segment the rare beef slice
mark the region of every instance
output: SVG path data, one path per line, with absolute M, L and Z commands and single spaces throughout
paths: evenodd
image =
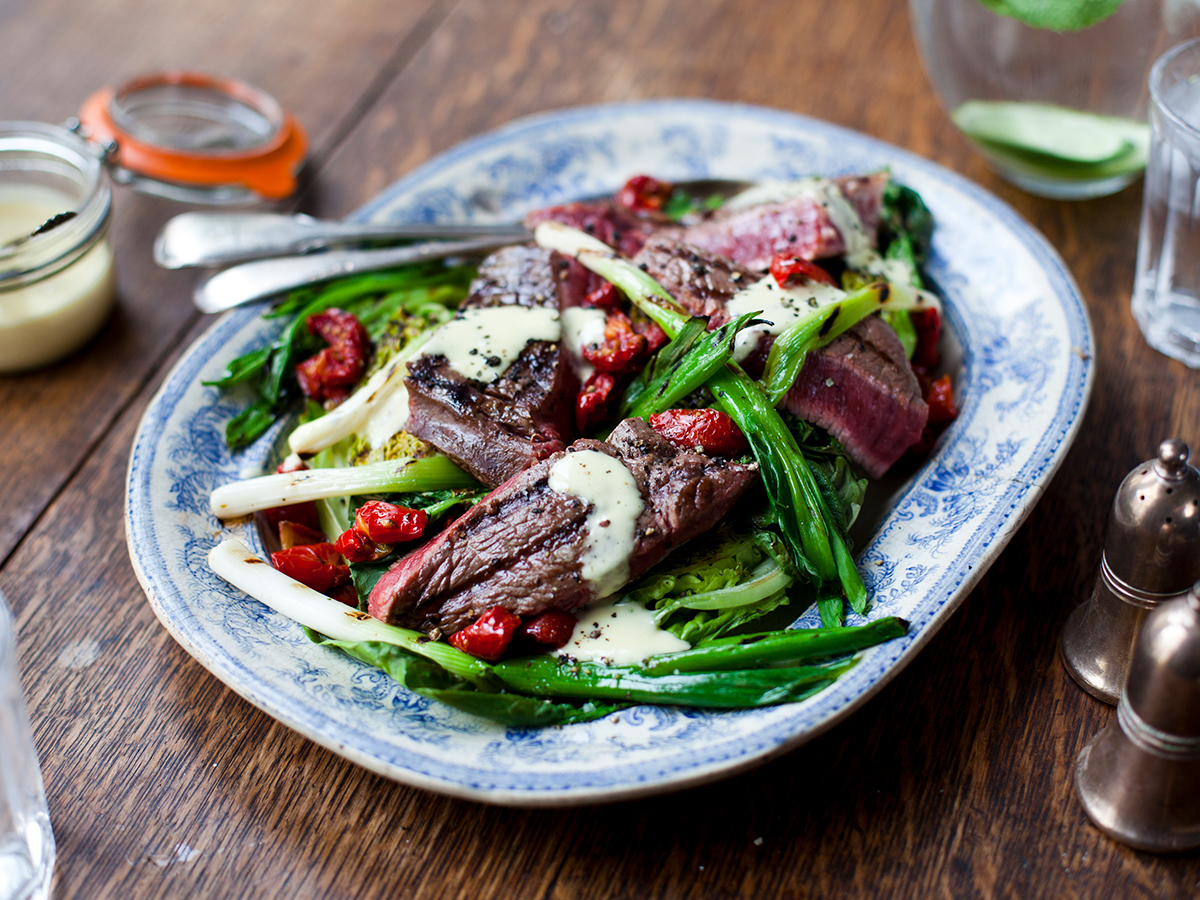
M 484 611 L 498 605 L 521 615 L 533 615 L 549 609 L 576 610 L 636 579 L 678 546 L 714 526 L 757 478 L 757 465 L 735 463 L 676 448 L 639 419 L 622 421 L 605 442 L 585 439 L 507 481 L 426 545 L 396 563 L 377 584 L 369 598 L 369 613 L 386 622 L 450 634 L 473 622 Z M 563 466 L 584 461 L 589 465 L 612 468 L 641 502 L 634 508 L 629 540 L 614 576 L 587 578 L 598 545 L 623 523 L 597 516 L 597 498 L 561 489 Z
M 846 225 L 832 215 L 829 200 L 816 191 L 778 201 L 738 208 L 720 209 L 710 218 L 687 229 L 680 238 L 694 247 L 720 255 L 756 271 L 765 271 L 774 255 L 786 253 L 812 260 L 838 256 L 848 251 L 850 236 L 842 233 Z M 853 207 L 867 236 L 874 236 L 878 227 L 883 191 L 889 179 L 887 172 L 874 175 L 833 179 L 832 184 Z

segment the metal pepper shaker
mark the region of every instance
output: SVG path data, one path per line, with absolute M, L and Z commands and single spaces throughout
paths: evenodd
M 1091 598 L 1072 613 L 1064 629 L 1061 646 L 1063 661 L 1069 673 L 1085 690 L 1107 703 L 1116 704 L 1125 683 L 1136 635 L 1149 612 L 1162 604 L 1184 594 L 1200 577 L 1200 472 L 1188 464 L 1189 449 L 1183 441 L 1174 438 L 1160 444 L 1158 457 L 1135 468 L 1122 482 L 1112 506 L 1100 569 Z
M 1128 681 L 1120 698 L 1115 720 L 1083 748 L 1076 763 L 1076 785 L 1085 811 L 1096 826 L 1114 838 L 1135 848 L 1157 852 L 1176 852 L 1200 846 L 1200 583 L 1185 596 L 1158 606 L 1146 619 L 1136 640 Z

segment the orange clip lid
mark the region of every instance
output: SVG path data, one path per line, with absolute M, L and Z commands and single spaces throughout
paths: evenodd
M 267 199 L 284 199 L 296 189 L 295 174 L 307 148 L 307 138 L 299 123 L 265 92 L 241 82 L 187 72 L 168 72 L 139 78 L 118 89 L 104 88 L 87 99 L 78 116 L 94 140 L 115 142 L 116 150 L 110 161 L 129 171 L 154 180 L 207 187 L 241 186 Z

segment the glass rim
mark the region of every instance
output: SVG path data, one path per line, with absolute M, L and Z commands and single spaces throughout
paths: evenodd
M 54 275 L 80 258 L 104 236 L 109 223 L 112 201 L 111 187 L 106 168 L 94 147 L 76 133 L 62 127 L 27 121 L 0 121 L 0 169 L 7 171 L 40 171 L 40 166 L 30 164 L 28 160 L 45 157 L 79 173 L 81 193 L 76 216 L 48 233 L 30 241 L 16 250 L 0 269 L 0 295 Z
M 1190 136 L 1200 139 L 1200 127 L 1189 122 L 1164 101 L 1161 90 L 1165 68 L 1189 50 L 1200 49 L 1200 38 L 1193 38 L 1169 49 L 1155 62 L 1151 69 L 1148 80 L 1148 89 L 1152 106 L 1168 119 L 1175 126 L 1183 130 Z M 1197 76 L 1200 76 L 1200 66 L 1197 66 Z

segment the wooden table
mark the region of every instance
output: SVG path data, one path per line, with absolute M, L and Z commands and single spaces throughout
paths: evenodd
M 296 113 L 312 136 L 311 163 L 298 209 L 342 217 L 431 155 L 520 115 L 573 105 L 663 96 L 700 96 L 791 109 L 864 131 L 956 169 L 1004 198 L 1049 238 L 1078 279 L 1097 332 L 1097 376 L 1091 406 L 1074 447 L 1043 499 L 981 584 L 913 664 L 846 724 L 780 760 L 710 787 L 610 806 L 547 812 L 491 808 L 413 790 L 367 772 L 300 737 L 241 700 L 189 657 L 155 620 L 128 562 L 121 525 L 125 474 L 134 427 L 173 359 L 209 324 L 189 303 L 195 274 L 157 270 L 150 258 L 151 239 L 177 206 L 118 189 L 114 224 L 120 271 L 119 310 L 98 341 L 49 371 L 0 379 L 0 585 L 15 606 L 28 699 L 58 842 L 59 898 L 238 897 L 1006 897 L 1195 896 L 1200 890 L 1200 858 L 1158 858 L 1117 846 L 1088 825 L 1072 789 L 1072 769 L 1078 751 L 1113 715 L 1070 682 L 1055 653 L 1063 620 L 1094 584 L 1108 505 L 1121 478 L 1169 435 L 1199 442 L 1200 375 L 1147 349 L 1129 313 L 1141 188 L 1081 204 L 1035 199 L 996 179 L 958 136 L 933 97 L 917 56 L 903 0 L 832 4 L 778 0 L 579 0 L 356 0 L 247 4 L 232 0 L 0 1 L 0 119 L 64 120 L 92 90 L 157 68 L 194 68 L 258 83 Z

